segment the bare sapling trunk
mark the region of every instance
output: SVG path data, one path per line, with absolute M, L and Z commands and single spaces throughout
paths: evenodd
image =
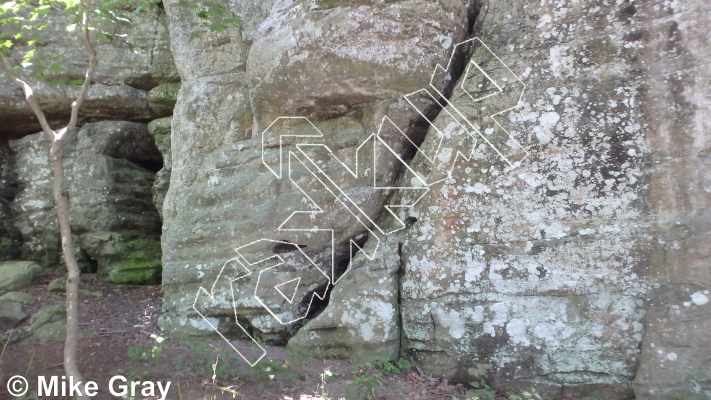
M 10 59 L 4 54 L 0 52 L 6 71 L 9 76 L 24 93 L 26 101 L 37 118 L 45 134 L 51 142 L 50 157 L 53 173 L 53 195 L 57 212 L 63 257 L 68 271 L 66 286 L 66 306 L 67 312 L 66 335 L 64 350 L 64 367 L 66 376 L 76 382 L 84 381 L 77 366 L 78 316 L 78 291 L 80 275 L 80 271 L 74 252 L 74 244 L 71 231 L 69 197 L 64 185 L 64 171 L 63 146 L 75 131 L 78 120 L 78 112 L 85 98 L 92 81 L 97 62 L 96 53 L 91 44 L 89 36 L 88 16 L 89 12 L 87 2 L 82 2 L 83 9 L 82 20 L 82 43 L 88 55 L 88 65 L 84 81 L 75 100 L 72 104 L 70 120 L 66 128 L 54 131 L 49 125 L 45 115 L 39 105 L 31 87 L 14 73 Z M 89 399 L 82 393 L 79 399 L 84 400 Z

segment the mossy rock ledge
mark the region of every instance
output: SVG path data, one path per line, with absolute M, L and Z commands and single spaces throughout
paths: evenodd
M 159 284 L 161 280 L 161 252 L 160 237 L 156 235 L 148 235 L 133 231 L 125 231 L 121 232 L 108 232 L 92 233 L 84 235 L 80 238 L 81 246 L 91 258 L 97 261 L 97 272 L 104 281 L 120 284 Z

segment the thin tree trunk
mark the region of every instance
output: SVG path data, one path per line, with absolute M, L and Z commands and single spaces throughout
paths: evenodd
M 32 88 L 14 73 L 10 59 L 0 51 L 0 56 L 8 75 L 24 93 L 26 101 L 36 116 L 44 132 L 51 142 L 50 157 L 53 173 L 53 193 L 59 224 L 62 251 L 68 272 L 66 287 L 66 304 L 67 314 L 66 335 L 64 351 L 64 361 L 65 375 L 72 378 L 76 382 L 82 382 L 83 378 L 79 371 L 77 364 L 78 319 L 78 290 L 80 275 L 80 271 L 74 252 L 74 244 L 71 232 L 69 198 L 64 186 L 64 179 L 63 146 L 75 131 L 78 120 L 78 112 L 85 99 L 93 79 L 95 69 L 97 64 L 96 53 L 90 42 L 88 21 L 89 9 L 87 3 L 83 0 L 82 27 L 82 43 L 88 55 L 88 66 L 84 81 L 75 100 L 72 104 L 70 120 L 66 128 L 55 131 L 50 126 L 34 95 Z M 77 397 L 81 400 L 89 400 L 83 393 Z
M 53 171 L 53 194 L 57 211 L 61 239 L 62 251 L 68 272 L 66 284 L 66 309 L 67 313 L 66 328 L 66 335 L 64 349 L 64 364 L 66 376 L 73 378 L 74 382 L 83 381 L 77 365 L 77 355 L 78 327 L 79 318 L 78 311 L 78 288 L 80 276 L 80 270 L 74 252 L 74 243 L 71 231 L 69 199 L 66 191 L 63 186 L 64 180 L 63 145 L 67 137 L 66 135 L 59 139 L 53 141 L 50 152 L 50 158 Z M 87 397 L 80 396 L 80 400 Z

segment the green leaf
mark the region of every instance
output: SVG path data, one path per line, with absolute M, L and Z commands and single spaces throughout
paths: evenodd
M 53 72 L 60 72 L 63 68 L 63 63 L 57 62 L 55 63 L 54 63 L 48 68 L 48 72 L 52 73 Z
M 192 2 L 182 0 L 177 3 L 178 6 L 186 8 L 190 8 L 194 9 L 198 8 L 198 6 Z
M 219 23 L 215 23 L 213 24 L 209 24 L 208 26 L 211 31 L 216 32 L 221 32 L 226 30 L 227 28 L 227 26 L 223 24 Z

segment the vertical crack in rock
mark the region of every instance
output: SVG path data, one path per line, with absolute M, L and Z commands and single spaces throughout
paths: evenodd
M 14 218 L 11 205 L 17 195 L 22 189 L 16 178 L 15 169 L 15 157 L 6 140 L 0 140 L 0 261 L 6 261 L 19 259 L 21 255 L 21 249 L 23 245 L 23 241 L 21 233 L 14 225 Z
M 398 359 L 401 347 L 401 325 L 400 309 L 401 299 L 400 280 L 403 273 L 402 244 L 398 239 L 401 232 L 381 238 L 379 242 L 362 237 L 364 252 L 357 251 L 343 261 L 348 263 L 349 271 L 344 280 L 335 286 L 321 317 L 310 322 L 289 342 L 290 346 L 308 348 L 307 352 L 321 354 L 325 347 L 332 353 L 354 356 L 363 360 L 384 359 Z M 420 115 L 409 120 L 406 131 L 411 143 L 401 156 L 407 163 L 415 156 L 430 127 L 428 120 L 433 121 L 442 110 L 443 99 L 434 99 L 438 101 L 428 104 L 424 112 L 426 118 Z M 451 96 L 455 84 L 460 78 L 468 61 L 470 48 L 457 46 L 457 53 L 451 56 L 447 79 L 438 90 L 447 97 Z M 479 12 L 478 3 L 471 2 L 466 9 L 466 36 L 461 36 L 461 42 L 472 34 Z M 391 215 L 378 209 L 378 219 L 383 226 L 398 225 Z M 410 186 L 400 181 L 409 179 L 409 175 L 403 171 L 393 169 L 399 186 Z M 404 220 L 407 227 L 413 226 L 417 219 L 411 216 Z M 384 200 L 383 204 L 388 204 L 397 191 L 392 191 Z M 436 62 L 446 67 L 449 57 L 444 57 Z M 339 335 L 352 339 L 346 343 L 344 339 L 332 340 Z M 328 346 L 319 346 L 322 341 L 330 342 Z M 378 247 L 373 257 L 374 246 Z M 374 260 L 368 260 L 368 253 Z

